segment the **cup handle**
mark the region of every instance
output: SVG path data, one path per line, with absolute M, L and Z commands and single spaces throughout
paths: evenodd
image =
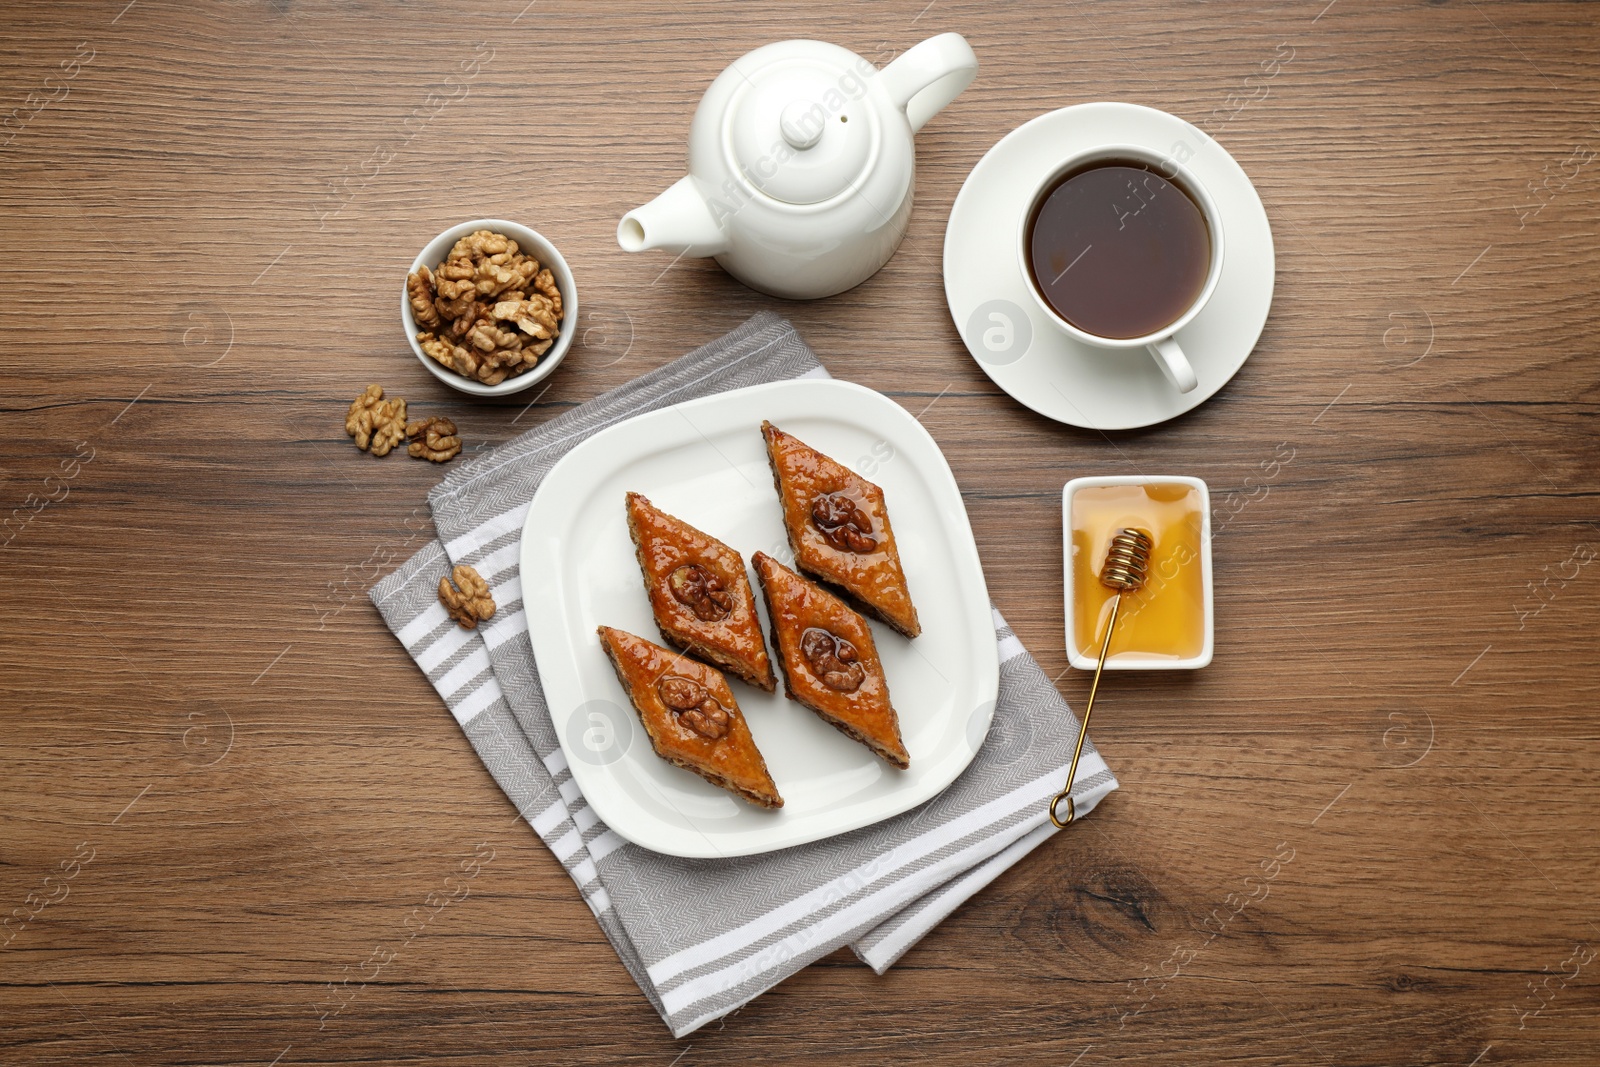
M 1169 337 L 1147 344 L 1148 349 L 1167 378 L 1180 393 L 1187 393 L 1195 389 L 1198 383 L 1194 370 L 1174 338 Z
M 935 114 L 948 104 L 971 83 L 977 73 L 978 61 L 969 44 L 959 33 L 947 32 L 922 41 L 898 57 L 880 72 L 885 87 L 894 103 L 905 111 L 914 134 Z

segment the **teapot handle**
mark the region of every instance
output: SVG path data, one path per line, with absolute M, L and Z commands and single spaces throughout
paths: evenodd
M 881 71 L 883 83 L 894 103 L 905 111 L 914 134 L 934 115 L 949 103 L 971 83 L 977 73 L 978 61 L 969 44 L 960 34 L 949 32 L 925 40 L 902 54 Z

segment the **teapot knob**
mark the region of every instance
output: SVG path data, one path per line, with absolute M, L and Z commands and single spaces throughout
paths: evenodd
M 797 150 L 804 150 L 813 147 L 820 140 L 824 127 L 826 115 L 821 105 L 811 101 L 795 100 L 784 107 L 780 115 L 780 131 L 788 145 Z

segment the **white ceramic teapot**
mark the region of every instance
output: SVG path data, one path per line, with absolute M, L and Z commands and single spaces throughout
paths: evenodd
M 730 273 L 753 288 L 782 298 L 809 299 L 837 294 L 866 280 L 891 258 L 907 229 L 914 194 L 914 133 L 965 88 L 977 73 L 977 59 L 963 36 L 947 32 L 916 45 L 882 69 L 844 48 L 816 41 L 794 40 L 765 45 L 737 59 L 709 86 L 691 122 L 687 175 L 648 204 L 627 213 L 618 226 L 618 241 L 624 250 L 660 249 L 680 255 L 713 256 Z

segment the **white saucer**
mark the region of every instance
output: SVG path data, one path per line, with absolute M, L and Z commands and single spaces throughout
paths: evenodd
M 954 202 L 946 231 L 943 266 L 947 303 L 965 345 L 988 376 L 1019 403 L 1051 419 L 1088 429 L 1121 430 L 1152 425 L 1185 413 L 1211 397 L 1236 374 L 1250 354 L 1264 327 L 1274 288 L 1275 255 L 1271 231 L 1262 202 L 1242 168 L 1218 143 L 1189 123 L 1159 110 L 1125 103 L 1091 103 L 1060 109 L 1029 121 L 1001 139 L 975 166 Z M 1017 254 L 1018 233 L 1036 185 L 1070 153 L 1108 143 L 1140 145 L 1181 160 L 1185 147 L 1193 153 L 1186 162 L 1211 194 L 1222 218 L 1226 259 L 1213 298 L 1177 337 L 1198 376 L 1198 387 L 1185 395 L 1171 386 L 1147 351 L 1096 349 L 1067 336 L 1050 322 L 1032 296 Z

